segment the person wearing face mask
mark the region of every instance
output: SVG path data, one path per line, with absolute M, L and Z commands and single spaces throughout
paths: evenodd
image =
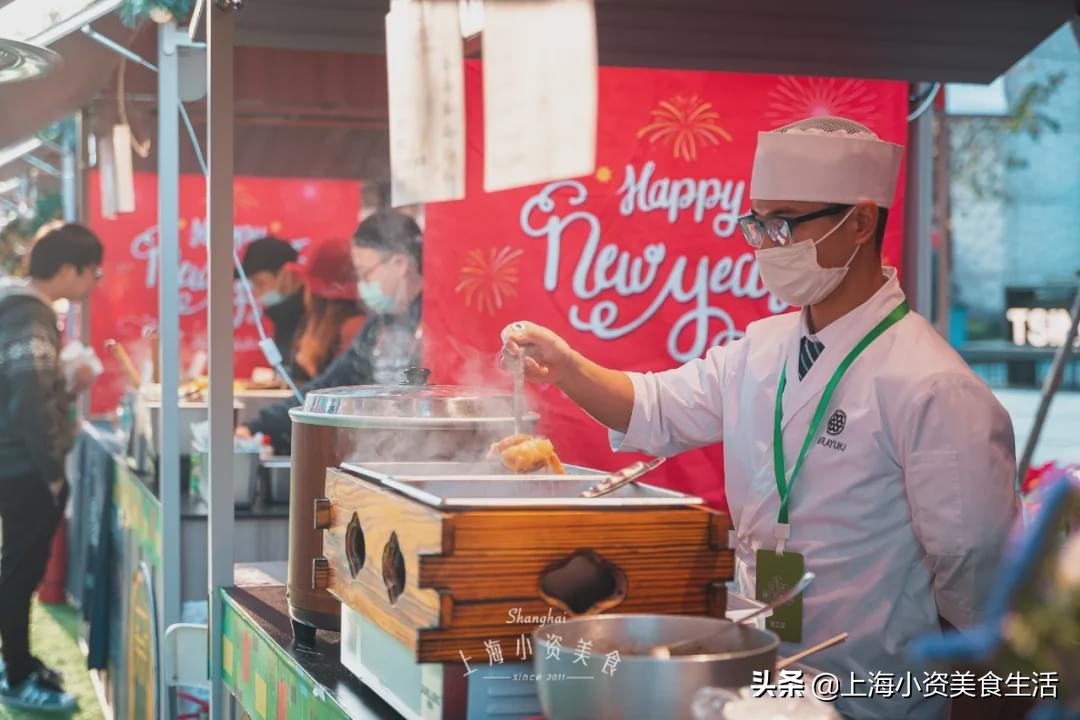
M 304 318 L 295 340 L 295 351 L 290 363 L 290 374 L 294 382 L 303 383 L 315 378 L 349 347 L 353 339 L 362 328 L 365 318 L 358 300 L 358 291 L 350 253 L 350 242 L 334 239 L 316 243 L 306 250 L 302 261 L 295 265 L 295 271 L 304 281 L 303 298 Z
M 302 277 L 292 270 L 299 257 L 296 249 L 287 241 L 271 236 L 266 236 L 252 241 L 244 250 L 241 266 L 251 286 L 253 296 L 273 324 L 273 339 L 281 354 L 287 361 L 293 357 L 295 343 L 305 318 L 304 285 Z M 298 370 L 297 366 L 289 365 L 290 374 Z
M 807 570 L 817 577 L 801 599 L 774 612 L 772 627 L 782 638 L 781 656 L 847 631 L 847 642 L 813 656 L 812 666 L 839 677 L 847 694 L 836 706 L 845 716 L 861 718 L 939 718 L 947 715 L 949 700 L 918 691 L 868 697 L 872 672 L 924 681 L 924 670 L 905 657 L 905 645 L 914 638 L 949 627 L 967 627 L 977 622 L 1017 511 L 1013 428 L 1009 417 L 991 393 L 925 319 L 910 310 L 893 268 L 883 267 L 880 254 L 887 213 L 894 196 L 902 150 L 848 119 L 814 118 L 759 135 L 750 189 L 751 212 L 739 221 L 745 238 L 755 250 L 762 279 L 769 292 L 801 310 L 751 323 L 743 338 L 674 370 L 644 374 L 620 372 L 589 361 L 550 330 L 522 321 L 503 330 L 503 365 L 524 354 L 528 379 L 553 384 L 612 431 L 612 449 L 668 456 L 723 440 L 726 494 L 733 526 L 739 592 L 762 599 L 793 583 Z
M 382 210 L 362 221 L 354 235 L 351 256 L 360 300 L 369 312 L 362 328 L 346 351 L 313 380 L 301 387 L 302 394 L 323 388 L 367 384 L 399 384 L 404 370 L 420 363 L 420 313 L 422 287 L 422 238 L 420 229 L 410 217 L 394 210 Z M 238 428 L 237 435 L 244 436 L 260 433 L 269 436 L 277 452 L 287 452 L 290 444 L 291 428 L 288 411 L 298 403 L 291 399 L 263 409 L 249 425 Z

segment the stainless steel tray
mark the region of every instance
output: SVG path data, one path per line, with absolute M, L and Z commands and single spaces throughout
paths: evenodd
M 700 498 L 638 482 L 624 486 L 607 495 L 596 498 L 584 498 L 579 495 L 609 473 L 575 466 L 566 466 L 567 475 L 507 473 L 499 464 L 445 463 L 345 463 L 340 467 L 347 472 L 389 488 L 435 508 L 530 508 L 562 509 L 571 507 L 608 508 L 682 506 L 704 504 Z

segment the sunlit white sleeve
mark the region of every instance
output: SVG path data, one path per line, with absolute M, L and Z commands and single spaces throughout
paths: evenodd
M 715 443 L 722 439 L 722 392 L 725 358 L 731 347 L 717 347 L 709 351 L 704 358 L 692 361 L 678 368 L 658 373 L 628 373 L 634 388 L 634 404 L 631 419 L 626 434 L 610 432 L 611 447 L 616 451 L 636 451 L 657 456 L 671 456 L 681 452 Z
M 940 377 L 912 399 L 901 449 L 902 465 L 914 532 L 926 553 L 926 560 L 933 574 L 933 589 L 940 616 L 956 627 L 970 626 L 979 620 L 1000 565 L 1001 553 L 1020 506 L 1015 488 L 1016 466 L 1013 428 L 1009 415 L 985 385 L 969 376 Z

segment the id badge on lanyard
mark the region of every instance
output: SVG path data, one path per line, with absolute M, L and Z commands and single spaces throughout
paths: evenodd
M 776 542 L 775 550 L 759 549 L 756 554 L 755 594 L 758 602 L 768 602 L 794 585 L 805 571 L 803 555 L 784 551 L 790 535 L 789 504 L 791 490 L 824 418 L 833 395 L 840 381 L 853 362 L 874 340 L 899 321 L 909 312 L 909 305 L 905 300 L 858 342 L 836 369 L 822 393 L 790 475 L 786 475 L 782 430 L 783 414 L 782 401 L 786 383 L 786 360 L 782 368 L 775 402 L 773 443 L 774 457 L 774 472 L 780 504 L 774 535 Z M 772 617 L 766 619 L 766 626 L 787 642 L 801 642 L 802 618 L 802 599 L 800 597 L 774 610 Z

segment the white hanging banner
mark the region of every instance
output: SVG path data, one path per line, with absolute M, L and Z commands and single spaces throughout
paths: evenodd
M 394 3 L 386 18 L 386 26 L 391 176 L 391 203 L 394 207 L 430 202 L 462 199 L 465 194 L 464 52 L 457 4 L 438 0 L 408 0 Z
M 112 144 L 116 194 L 116 212 L 121 213 L 131 213 L 135 211 L 135 193 L 134 182 L 132 137 L 130 127 L 123 124 L 118 124 L 113 127 Z
M 596 21 L 593 0 L 501 0 L 485 4 L 482 37 L 484 117 L 484 189 L 489 192 L 591 174 L 595 171 L 597 114 L 597 50 Z
M 459 0 L 459 7 L 461 31 L 463 38 L 471 38 L 480 34 L 483 30 L 484 0 Z
M 99 187 L 101 198 L 102 218 L 107 219 L 114 219 L 117 213 L 116 175 L 113 148 L 113 139 L 111 134 L 97 137 L 95 145 L 97 150 L 98 164 L 100 172 L 100 180 Z

